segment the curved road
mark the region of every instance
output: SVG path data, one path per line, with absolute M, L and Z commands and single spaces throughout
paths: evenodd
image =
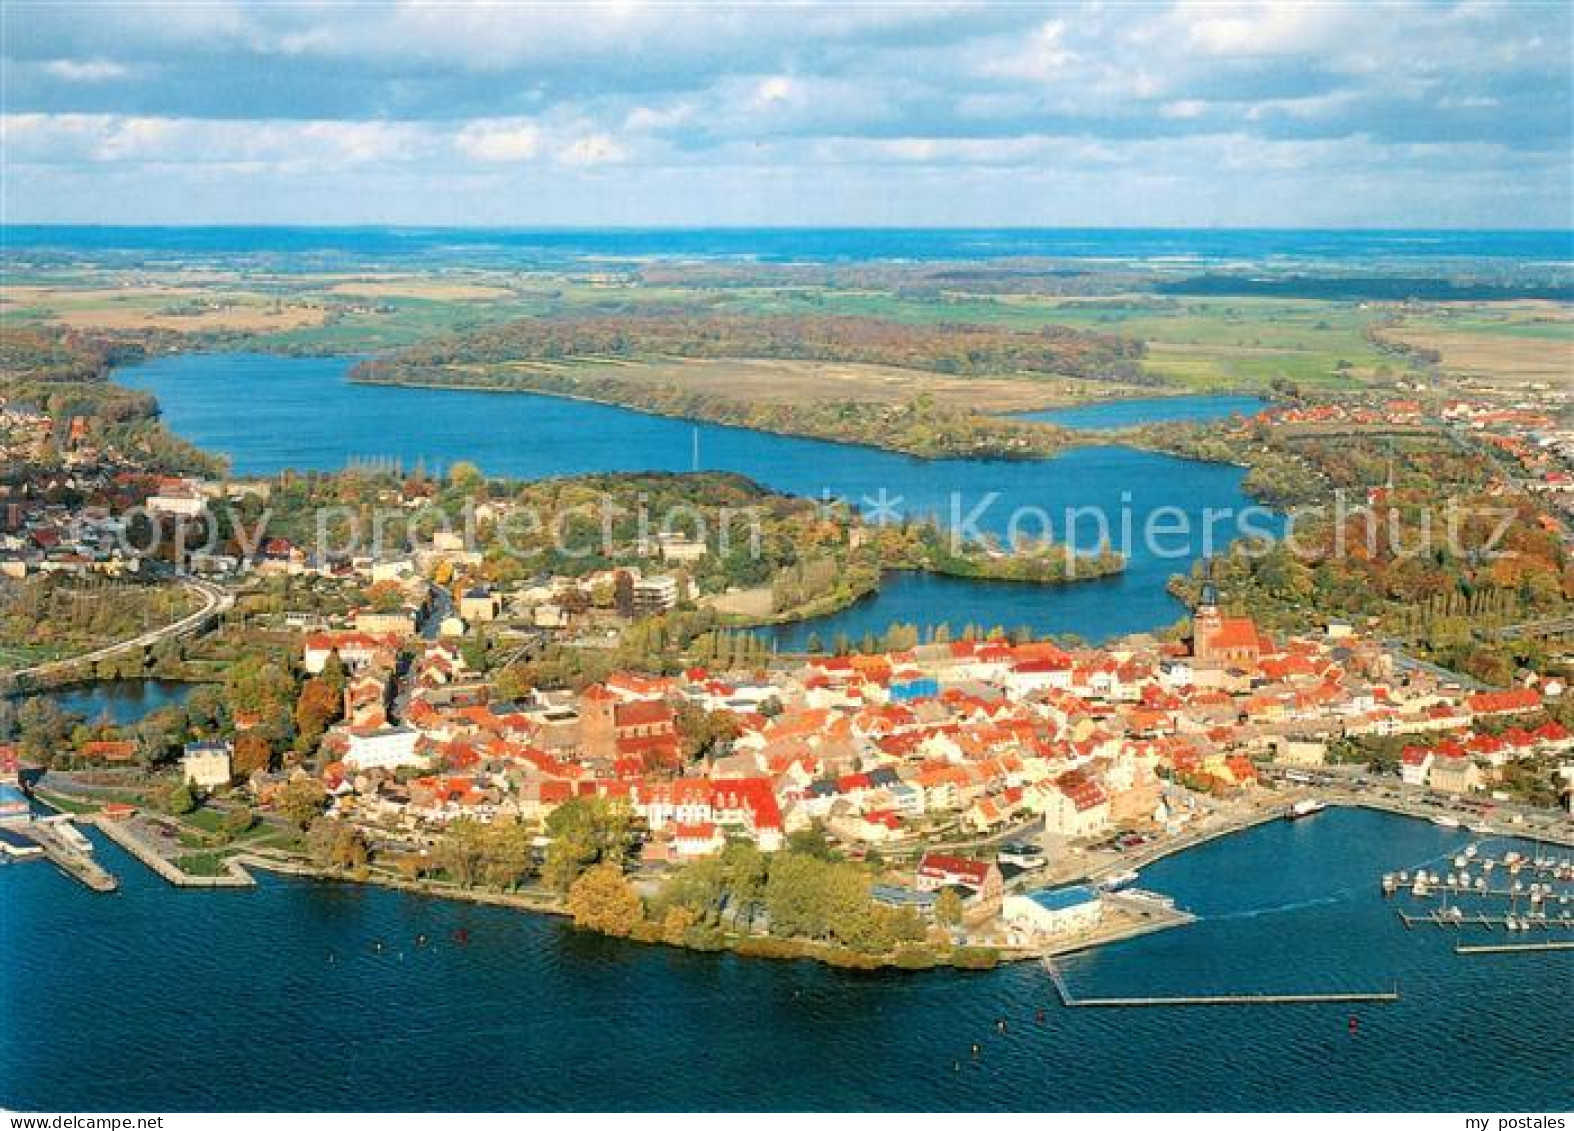
M 165 640 L 178 638 L 196 631 L 211 617 L 230 609 L 234 603 L 234 596 L 223 588 L 210 582 L 192 578 L 181 578 L 180 582 L 203 599 L 203 607 L 173 623 L 129 639 L 82 654 L 3 674 L 0 678 L 12 681 L 40 675 L 86 663 L 93 663 L 114 657 L 128 651 L 149 647 Z

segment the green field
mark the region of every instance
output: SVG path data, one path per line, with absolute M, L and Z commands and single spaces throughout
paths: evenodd
M 522 317 L 658 313 L 870 317 L 916 324 L 966 323 L 1028 331 L 1054 325 L 1139 339 L 1148 345 L 1147 372 L 1185 390 L 1259 390 L 1280 378 L 1315 387 L 1359 383 L 1404 369 L 1405 359 L 1382 351 L 1363 335 L 1371 324 L 1394 317 L 1392 311 L 1350 302 L 1264 298 L 1179 297 L 1135 291 L 1079 298 L 1037 293 L 994 293 L 856 285 L 828 277 L 826 284 L 751 280 L 722 286 L 698 277 L 692 285 L 663 281 L 635 285 L 587 272 L 474 270 L 320 275 L 256 274 L 172 270 L 141 272 L 81 269 L 30 273 L 8 280 L 5 319 L 13 323 L 62 321 L 125 330 L 143 318 L 162 332 L 183 324 L 170 312 L 211 302 L 231 305 L 191 320 L 188 332 L 208 338 L 208 348 L 244 348 L 316 353 L 371 353 Z M 1406 319 L 1407 324 L 1567 341 L 1572 327 L 1550 303 L 1438 309 Z

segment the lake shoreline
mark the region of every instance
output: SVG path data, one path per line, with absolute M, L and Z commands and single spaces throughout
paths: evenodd
M 1017 455 L 1002 453 L 983 454 L 963 451 L 928 453 L 897 446 L 872 443 L 827 433 L 772 427 L 762 424 L 745 424 L 719 417 L 708 417 L 673 411 L 664 411 L 648 405 L 542 387 L 527 386 L 508 387 L 495 385 L 409 380 L 371 379 L 353 376 L 353 368 L 343 377 L 347 383 L 369 387 L 496 394 L 505 396 L 522 394 L 548 397 L 611 408 L 682 422 L 852 447 L 894 455 L 928 463 L 967 460 L 1012 464 L 1052 461 L 1067 450 L 1083 446 L 1098 446 L 1098 436 L 1083 442 L 1068 437 L 1055 450 L 1027 452 Z
M 1135 916 L 1126 908 L 1123 919 L 1074 935 L 1047 939 L 1023 948 L 982 941 L 940 947 L 931 942 L 874 955 L 811 939 L 725 933 L 715 946 L 694 946 L 661 938 L 659 923 L 644 919 L 636 931 L 623 937 L 589 930 L 584 933 L 647 946 L 699 953 L 731 953 L 741 958 L 810 962 L 841 970 L 920 972 L 941 969 L 976 971 L 1095 950 L 1195 922 L 1193 914 L 1172 906 Z M 256 888 L 255 870 L 326 884 L 365 886 L 436 900 L 501 908 L 562 919 L 572 918 L 562 898 L 528 891 L 510 892 L 461 887 L 445 882 L 407 879 L 370 870 L 349 871 L 322 866 L 298 854 L 271 847 L 266 853 L 243 848 L 225 858 L 226 870 L 220 877 L 188 875 L 138 834 L 97 813 L 68 811 L 49 797 L 37 800 L 97 830 L 134 860 L 174 887 L 207 890 Z M 1124 867 L 1143 867 L 1252 830 L 1283 817 L 1284 806 L 1275 798 L 1263 797 L 1253 813 L 1179 836 L 1148 854 L 1139 853 L 1109 865 L 1081 865 L 1038 887 L 1049 889 L 1092 883 Z M 1416 816 L 1398 811 L 1376 809 L 1391 816 Z M 55 790 L 53 797 L 72 798 Z M 1038 890 L 1030 884 L 1019 890 Z

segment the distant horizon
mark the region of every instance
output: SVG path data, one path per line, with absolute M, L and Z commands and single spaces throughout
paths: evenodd
M 1411 227 L 1383 225 L 1121 224 L 884 224 L 850 223 L 783 224 L 583 223 L 475 223 L 207 221 L 194 223 L 73 221 L 54 221 L 0 221 L 0 231 L 28 229 L 183 230 L 457 231 L 534 232 L 797 232 L 843 231 L 852 232 L 1222 232 L 1393 233 L 1418 234 L 1493 233 L 1536 235 L 1574 235 L 1574 227 L 1454 225 Z

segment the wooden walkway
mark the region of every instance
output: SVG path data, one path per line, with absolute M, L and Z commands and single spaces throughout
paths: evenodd
M 1048 972 L 1063 1006 L 1070 1008 L 1167 1007 L 1190 1006 L 1303 1004 L 1396 1002 L 1401 999 L 1398 991 L 1370 991 L 1300 994 L 1249 994 L 1193 995 L 1161 997 L 1077 998 L 1071 994 L 1058 967 L 1051 958 L 1044 958 L 1043 964 Z

